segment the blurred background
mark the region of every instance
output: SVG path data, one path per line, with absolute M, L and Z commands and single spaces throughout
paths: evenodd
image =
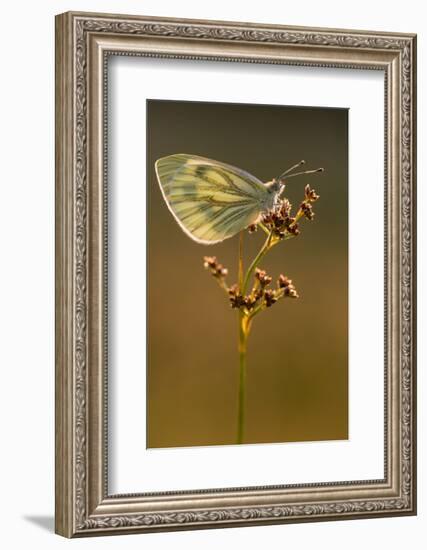
M 250 172 L 263 181 L 270 180 L 301 159 L 305 159 L 307 168 L 325 167 L 325 173 L 297 177 L 289 180 L 285 193 L 296 210 L 304 195 L 304 187 L 308 182 L 321 196 L 314 206 L 315 220 L 300 222 L 300 236 L 275 246 L 260 265 L 275 279 L 281 272 L 291 278 L 301 297 L 297 300 L 283 300 L 254 319 L 248 346 L 245 443 L 335 440 L 348 439 L 348 113 L 346 109 L 289 107 L 279 106 L 149 100 L 147 104 L 148 281 L 147 444 L 149 448 L 232 444 L 236 442 L 238 391 L 237 312 L 231 309 L 224 293 L 210 274 L 203 269 L 203 255 L 215 255 L 229 270 L 228 284 L 237 281 L 238 236 L 211 247 L 194 243 L 179 227 L 164 203 L 155 175 L 154 162 L 160 157 L 175 153 L 186 153 L 204 156 L 237 166 Z M 263 244 L 263 232 L 244 235 L 246 267 Z

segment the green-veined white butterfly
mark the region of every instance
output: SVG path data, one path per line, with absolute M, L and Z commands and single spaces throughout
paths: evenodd
M 168 207 L 179 225 L 186 234 L 196 242 L 204 244 L 215 244 L 233 236 L 249 226 L 259 222 L 263 214 L 272 210 L 280 204 L 280 196 L 285 187 L 284 176 L 305 162 L 301 161 L 287 170 L 277 178 L 265 183 L 244 170 L 221 162 L 198 156 L 187 154 L 175 154 L 158 159 L 155 164 L 155 168 L 161 191 Z M 320 169 L 296 173 L 289 176 L 320 171 Z

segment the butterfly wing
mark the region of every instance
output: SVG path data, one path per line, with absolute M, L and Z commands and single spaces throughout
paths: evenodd
M 175 154 L 156 160 L 155 167 L 157 176 L 164 199 L 176 220 L 185 233 L 198 243 L 213 244 L 231 237 L 255 222 L 264 209 L 270 194 L 262 182 L 249 173 L 230 165 L 205 158 L 186 154 Z

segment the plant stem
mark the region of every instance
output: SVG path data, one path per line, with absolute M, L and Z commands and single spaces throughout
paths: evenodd
M 243 282 L 243 286 L 241 291 L 243 295 L 246 293 L 247 287 L 250 279 L 253 273 L 258 265 L 260 261 L 263 257 L 274 244 L 272 244 L 272 238 L 273 234 L 270 232 L 264 244 L 251 264 L 247 271 Z
M 238 266 L 238 284 L 240 292 L 242 290 L 243 276 L 243 238 L 244 234 L 242 230 L 239 235 L 239 245 Z
M 244 435 L 245 413 L 246 380 L 247 362 L 247 342 L 253 317 L 264 308 L 260 305 L 251 313 L 245 313 L 241 308 L 238 315 L 239 329 L 238 351 L 239 349 L 239 378 L 238 401 L 238 425 L 237 444 L 243 443 Z M 250 265 L 244 277 L 243 276 L 243 232 L 240 233 L 239 238 L 238 280 L 239 291 L 242 296 L 246 295 L 248 284 L 256 268 L 263 257 L 279 240 L 273 237 L 273 231 L 268 231 L 268 236 L 259 252 Z M 263 228 L 266 232 L 267 228 Z
M 246 377 L 246 339 L 243 328 L 244 314 L 240 309 L 238 313 L 239 333 L 238 347 L 239 355 L 239 379 L 238 402 L 238 431 L 237 442 L 238 444 L 242 443 L 243 437 L 244 413 L 244 409 Z M 238 280 L 239 292 L 242 293 L 243 279 L 243 230 L 239 235 L 238 273 Z
M 250 318 L 241 311 L 239 311 L 239 382 L 238 405 L 238 428 L 237 443 L 239 444 L 243 443 L 245 418 L 245 407 L 246 385 L 246 369 L 247 347 L 247 341 L 250 329 Z
M 250 330 L 252 319 L 252 315 L 245 314 L 241 309 L 239 312 L 239 343 L 238 347 L 239 353 L 239 382 L 238 405 L 238 427 L 237 444 L 243 443 L 244 434 L 245 414 L 246 381 L 247 359 L 247 342 Z M 244 296 L 246 293 L 249 281 L 255 269 L 263 257 L 271 247 L 276 243 L 272 241 L 274 234 L 270 231 L 264 244 L 251 264 L 243 279 L 243 232 L 241 232 L 239 240 L 239 264 L 238 268 L 239 278 L 239 287 L 240 293 Z

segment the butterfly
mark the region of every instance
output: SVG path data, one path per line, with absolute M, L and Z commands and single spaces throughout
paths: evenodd
M 280 196 L 285 187 L 284 176 L 305 162 L 303 161 L 291 167 L 277 178 L 265 183 L 250 173 L 231 165 L 199 156 L 187 154 L 174 154 L 158 159 L 155 163 L 155 170 L 162 194 L 169 209 L 182 230 L 193 240 L 202 244 L 215 244 L 231 237 L 250 226 L 259 222 L 264 214 L 280 206 Z M 290 176 L 320 171 L 320 169 L 293 174 Z

